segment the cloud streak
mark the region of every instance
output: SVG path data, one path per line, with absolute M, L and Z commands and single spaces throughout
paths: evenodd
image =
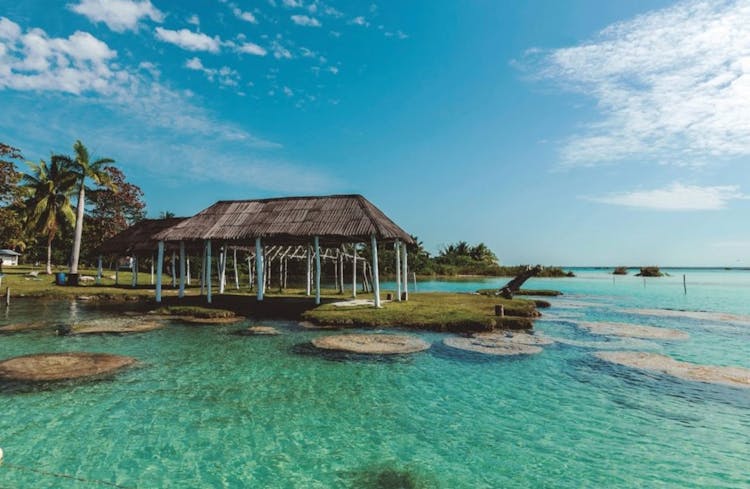
M 129 0 L 81 0 L 79 3 L 67 6 L 70 10 L 86 17 L 93 23 L 103 22 L 113 31 L 121 33 L 129 30 L 133 31 L 137 30 L 141 19 L 148 18 L 155 22 L 163 22 L 164 14 L 151 4 L 150 0 L 137 1 Z
M 750 156 L 750 4 L 745 1 L 720 1 L 690 0 L 607 27 L 593 40 L 576 46 L 549 51 L 531 50 L 526 55 L 539 76 L 553 81 L 563 87 L 594 98 L 601 117 L 600 121 L 591 122 L 564 144 L 560 153 L 564 164 L 587 166 L 630 159 L 644 159 L 681 165 L 703 165 L 717 159 Z
M 612 205 L 664 211 L 679 211 L 718 210 L 725 209 L 730 201 L 740 199 L 748 199 L 749 197 L 741 192 L 738 186 L 734 185 L 722 186 L 707 186 L 687 185 L 675 182 L 661 189 L 639 190 L 617 193 L 595 197 L 586 197 L 586 200 Z

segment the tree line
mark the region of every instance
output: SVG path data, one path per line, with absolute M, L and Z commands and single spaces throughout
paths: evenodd
M 20 171 L 17 165 L 25 161 L 20 149 L 0 142 L 0 247 L 23 252 L 26 262 L 46 261 L 46 273 L 51 275 L 53 264 L 67 264 L 70 274 L 78 273 L 79 263 L 94 263 L 97 248 L 105 240 L 145 217 L 144 193 L 139 187 L 127 181 L 124 172 L 116 166 L 112 158 L 93 158 L 82 141 L 75 141 L 72 155 L 53 153 L 47 161 L 26 162 L 27 171 Z

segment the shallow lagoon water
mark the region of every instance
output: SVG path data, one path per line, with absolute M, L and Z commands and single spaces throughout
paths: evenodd
M 159 331 L 127 336 L 58 337 L 42 331 L 0 336 L 0 358 L 45 351 L 98 351 L 135 356 L 142 364 L 107 381 L 67 384 L 53 388 L 0 392 L 0 444 L 6 455 L 0 470 L 0 487 L 32 488 L 107 487 L 99 483 L 56 477 L 52 473 L 132 487 L 438 487 L 442 488 L 553 487 L 742 487 L 748 485 L 750 442 L 750 390 L 691 382 L 609 364 L 592 356 L 594 349 L 565 344 L 550 345 L 539 355 L 516 358 L 493 358 L 443 347 L 441 334 L 417 333 L 435 345 L 425 353 L 385 360 L 312 354 L 304 345 L 317 336 L 331 333 L 305 330 L 287 321 L 262 321 L 283 331 L 281 336 L 247 337 L 230 334 L 252 323 L 224 326 L 192 326 L 175 323 Z M 728 322 L 635 314 L 631 309 L 666 308 L 723 312 L 750 316 L 750 271 L 688 270 L 688 296 L 683 295 L 681 270 L 663 280 L 617 277 L 614 284 L 605 271 L 578 270 L 579 278 L 531 280 L 528 288 L 556 288 L 564 291 L 536 327 L 547 335 L 581 341 L 608 341 L 575 327 L 575 320 L 623 322 L 680 329 L 691 335 L 687 341 L 648 341 L 657 351 L 688 362 L 750 367 L 750 326 Z M 112 313 L 92 305 L 18 300 L 0 319 L 0 324 L 52 317 L 85 319 Z M 419 282 L 419 290 L 474 290 L 505 282 L 495 279 L 480 282 Z

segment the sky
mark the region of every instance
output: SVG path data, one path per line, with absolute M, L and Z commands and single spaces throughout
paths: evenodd
M 298 195 L 362 193 L 407 231 L 418 236 L 432 253 L 454 241 L 485 242 L 505 264 L 535 263 L 565 265 L 750 266 L 750 1 L 667 1 L 531 0 L 523 2 L 434 0 L 430 1 L 205 0 L 201 1 L 134 0 L 0 1 L 0 141 L 20 148 L 27 160 L 47 159 L 52 152 L 71 153 L 74 140 L 81 139 L 96 156 L 114 158 L 129 180 L 143 188 L 150 217 L 167 211 L 187 217 L 219 200 Z

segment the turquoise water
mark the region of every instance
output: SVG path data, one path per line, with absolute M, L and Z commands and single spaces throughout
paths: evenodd
M 425 353 L 389 361 L 319 356 L 304 345 L 322 332 L 311 332 L 285 321 L 262 321 L 285 331 L 279 337 L 246 337 L 230 334 L 244 325 L 201 327 L 173 324 L 159 331 L 129 336 L 56 337 L 44 331 L 0 336 L 0 357 L 48 351 L 98 351 L 136 356 L 142 364 L 107 381 L 63 385 L 51 390 L 0 391 L 0 444 L 6 455 L 0 469 L 0 487 L 25 488 L 107 487 L 102 481 L 126 487 L 268 487 L 272 488 L 397 487 L 484 488 L 569 487 L 749 487 L 750 467 L 750 390 L 691 382 L 606 364 L 591 355 L 596 349 L 556 344 L 535 356 L 502 360 L 441 347 L 442 334 L 418 334 L 435 345 Z M 577 278 L 529 281 L 529 288 L 556 288 L 565 292 L 536 326 L 546 334 L 586 342 L 608 340 L 576 329 L 576 320 L 609 320 L 676 328 L 690 333 L 689 341 L 632 341 L 630 347 L 668 354 L 682 360 L 708 364 L 750 367 L 750 326 L 739 316 L 750 316 L 750 272 L 711 270 L 670 271 L 672 277 L 645 280 L 607 275 L 605 271 L 579 270 Z M 116 313 L 81 303 L 17 301 L 0 318 L 0 324 L 50 317 L 86 319 Z M 637 314 L 639 308 L 669 308 L 733 313 L 734 319 L 707 316 L 700 319 Z M 473 290 L 505 282 L 497 279 L 480 282 L 419 282 L 419 290 Z M 682 273 L 687 274 L 688 295 L 683 294 Z

